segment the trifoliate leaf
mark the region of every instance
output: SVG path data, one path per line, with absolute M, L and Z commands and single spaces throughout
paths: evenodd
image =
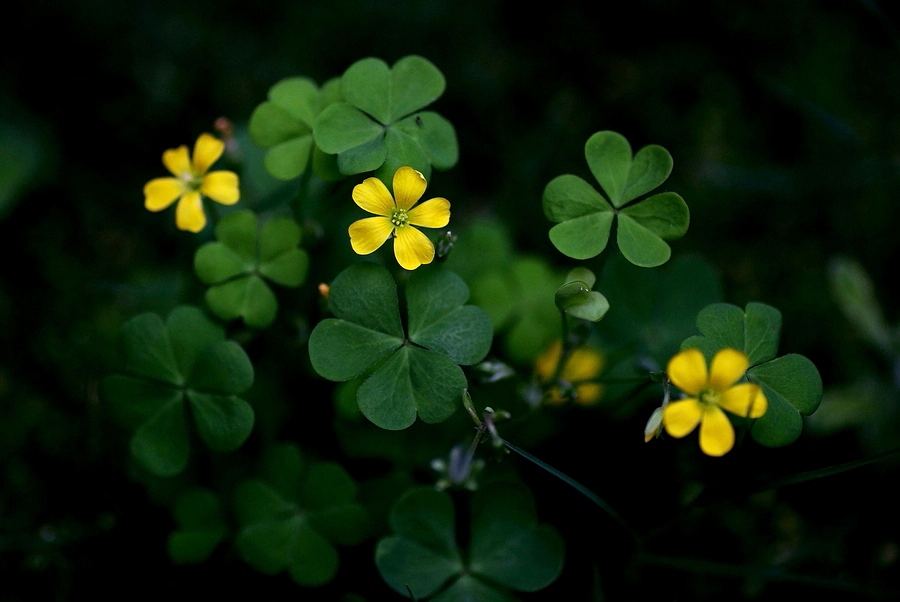
M 449 122 L 435 113 L 420 111 L 441 96 L 445 88 L 445 78 L 432 63 L 419 56 L 406 56 L 390 67 L 380 59 L 370 58 L 360 60 L 347 69 L 341 79 L 341 91 L 344 102 L 338 102 L 325 109 L 317 118 L 313 130 L 316 143 L 324 152 L 338 155 L 337 165 L 342 173 L 348 175 L 377 170 L 377 175 L 388 183 L 397 167 L 408 164 L 430 177 L 431 168 L 447 169 L 455 164 L 458 157 L 458 147 L 454 130 Z
M 226 321 L 240 317 L 249 326 L 261 328 L 270 325 L 277 315 L 278 301 L 267 280 L 286 287 L 297 287 L 304 281 L 308 267 L 308 255 L 297 247 L 301 237 L 300 227 L 291 218 L 272 218 L 259 227 L 256 215 L 250 211 L 239 211 L 225 216 L 215 228 L 218 241 L 205 244 L 196 253 L 194 263 L 196 272 L 201 281 L 211 285 L 206 294 L 206 301 L 213 313 Z
M 410 426 L 418 415 L 424 422 L 441 422 L 455 411 L 466 380 L 458 364 L 473 364 L 484 358 L 490 346 L 492 331 L 489 317 L 476 307 L 464 305 L 469 295 L 468 288 L 458 276 L 446 270 L 435 270 L 413 274 L 406 288 L 409 331 L 406 335 L 401 322 L 396 286 L 390 273 L 381 266 L 366 263 L 352 266 L 340 274 L 331 285 L 329 297 L 331 308 L 336 318 L 322 320 L 311 333 L 309 344 L 310 360 L 317 373 L 330 380 L 345 381 L 364 374 L 364 379 L 357 393 L 359 408 L 368 419 L 382 428 L 396 430 Z
M 628 141 L 618 133 L 608 131 L 595 133 L 586 143 L 585 156 L 591 171 L 606 193 L 609 200 L 583 179 L 574 175 L 565 175 L 552 179 L 545 189 L 543 200 L 546 217 L 557 224 L 549 231 L 550 240 L 561 253 L 576 259 L 589 259 L 599 254 L 606 248 L 613 225 L 617 221 L 617 243 L 623 255 L 631 262 L 642 267 L 654 267 L 667 262 L 672 252 L 665 240 L 680 238 L 686 233 L 689 223 L 689 210 L 679 195 L 670 192 L 658 194 L 642 200 L 637 199 L 662 184 L 671 172 L 672 160 L 668 152 L 660 146 L 653 145 L 642 148 L 633 158 Z
M 254 420 L 253 409 L 239 396 L 253 384 L 253 368 L 245 353 L 236 343 L 225 340 L 224 331 L 196 308 L 184 306 L 174 309 L 164 323 L 156 314 L 141 314 L 122 326 L 121 341 L 124 374 L 106 377 L 101 385 L 103 398 L 110 403 L 115 414 L 135 430 L 130 446 L 132 454 L 143 467 L 158 476 L 173 476 L 185 468 L 189 454 L 188 420 L 194 425 L 200 438 L 214 451 L 227 452 L 238 448 L 250 434 Z
M 268 149 L 264 162 L 267 170 L 274 177 L 283 180 L 291 180 L 303 174 L 308 167 L 315 148 L 312 132 L 314 121 L 323 108 L 337 101 L 336 87 L 338 82 L 328 82 L 320 90 L 312 80 L 300 77 L 284 79 L 269 90 L 269 99 L 258 106 L 251 116 L 249 123 L 250 135 L 257 144 Z
M 298 584 L 310 586 L 321 585 L 331 580 L 337 571 L 339 560 L 334 543 L 351 545 L 359 542 L 368 530 L 367 517 L 364 509 L 356 503 L 356 485 L 342 467 L 332 463 L 307 463 L 294 445 L 280 444 L 267 450 L 260 468 L 260 478 L 245 481 L 238 486 L 235 496 L 235 508 L 240 527 L 236 542 L 239 553 L 246 562 L 263 573 L 274 574 L 287 571 Z
M 411 490 L 397 501 L 389 517 L 393 535 L 379 541 L 376 550 L 376 564 L 383 578 L 399 594 L 409 596 L 409 590 L 420 600 L 444 601 L 459 600 L 515 600 L 509 590 L 530 592 L 542 589 L 554 581 L 563 569 L 564 543 L 554 528 L 538 524 L 531 494 L 525 487 L 510 485 L 492 485 L 476 493 L 472 500 L 471 522 L 468 528 L 468 549 L 464 554 L 457 543 L 454 511 L 451 498 L 445 493 L 425 488 Z

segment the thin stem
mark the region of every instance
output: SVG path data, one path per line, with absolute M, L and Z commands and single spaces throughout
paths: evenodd
M 634 536 L 634 534 L 622 518 L 608 503 L 595 493 L 582 484 L 571 477 L 546 463 L 535 456 L 504 439 L 501 440 L 504 446 L 552 475 L 568 485 L 577 491 L 605 512 L 619 524 L 624 529 Z

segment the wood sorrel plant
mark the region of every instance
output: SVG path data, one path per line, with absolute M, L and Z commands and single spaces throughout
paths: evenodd
M 542 193 L 550 240 L 562 257 L 517 257 L 506 228 L 495 223 L 451 224 L 451 204 L 435 171 L 451 169 L 459 158 L 455 130 L 447 119 L 427 109 L 445 91 L 445 78 L 429 60 L 411 55 L 390 66 L 378 59 L 363 59 L 320 87 L 303 76 L 277 82 L 249 119 L 249 137 L 265 152 L 254 165 L 252 147 L 201 133 L 191 158 L 186 145 L 163 152 L 171 177 L 152 179 L 145 188 L 145 208 L 158 212 L 177 202 L 176 227 L 199 235 L 194 267 L 206 295 L 167 315 L 141 314 L 122 326 L 121 366 L 103 382 L 103 397 L 130 434 L 130 452 L 150 489 L 166 478 L 176 524 L 168 545 L 175 563 L 203 562 L 224 546 L 262 574 L 288 573 L 300 586 L 323 586 L 339 574 L 341 547 L 367 545 L 387 586 L 374 599 L 394 593 L 419 600 L 506 600 L 551 586 L 564 568 L 565 544 L 504 451 L 529 461 L 582 494 L 635 538 L 635 530 L 602 496 L 506 439 L 575 409 L 587 420 L 624 420 L 634 414 L 650 416 L 644 438 L 685 437 L 699 427 L 700 451 L 709 456 L 755 452 L 744 432 L 766 447 L 786 445 L 801 435 L 802 417 L 815 411 L 823 390 L 815 365 L 800 355 L 777 356 L 782 316 L 768 305 L 749 303 L 745 309 L 722 303 L 720 285 L 709 265 L 697 258 L 672 258 L 670 243 L 688 232 L 689 207 L 677 193 L 656 191 L 674 169 L 670 152 L 654 144 L 633 153 L 626 137 L 607 130 L 588 138 L 584 153 L 593 183 L 580 165 L 550 181 Z M 274 410 L 282 379 L 299 373 L 311 389 L 319 377 L 336 382 L 333 430 L 343 456 L 329 458 L 287 426 L 303 421 L 305 406 L 330 404 L 327 398 L 305 394 Z M 280 183 L 242 190 L 235 171 L 208 171 L 222 157 L 244 175 L 260 164 Z M 586 455 L 609 454 L 602 441 L 584 441 Z M 252 361 L 264 364 L 267 384 L 255 386 Z M 313 247 L 326 240 L 338 241 L 334 258 Z M 525 438 L 551 445 L 562 430 Z M 540 191 L 522 191 L 523 202 L 540 203 Z M 388 461 L 390 470 L 374 474 L 372 460 Z M 453 199 L 454 214 L 466 212 L 466 198 Z M 633 446 L 643 446 L 641 430 L 634 428 Z

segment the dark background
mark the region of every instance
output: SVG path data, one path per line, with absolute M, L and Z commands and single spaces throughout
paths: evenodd
M 897 15 L 888 2 L 638 2 L 573 6 L 558 2 L 530 8 L 519 2 L 277 2 L 120 3 L 83 1 L 5 5 L 0 53 L 0 119 L 38 142 L 37 168 L 0 217 L 0 600 L 90 599 L 112 592 L 131 599 L 150 599 L 164 593 L 336 600 L 345 590 L 299 591 L 284 577 L 266 578 L 223 556 L 200 568 L 172 568 L 164 551 L 171 518 L 125 475 L 121 442 L 111 439 L 98 404 L 95 382 L 108 366 L 112 336 L 121 321 L 141 310 L 164 310 L 198 291 L 188 267 L 196 245 L 168 219 L 142 210 L 143 182 L 161 174 L 160 151 L 191 140 L 221 115 L 241 124 L 279 78 L 302 74 L 323 82 L 365 55 L 393 61 L 411 52 L 431 59 L 447 76 L 448 90 L 436 107 L 456 125 L 462 158 L 454 170 L 434 178 L 463 214 L 491 213 L 510 225 L 519 249 L 558 258 L 547 239 L 539 195 L 550 177 L 583 166 L 583 142 L 594 131 L 614 128 L 635 144 L 661 143 L 676 157 L 670 188 L 680 192 L 692 209 L 691 231 L 674 252 L 699 251 L 722 272 L 728 302 L 765 301 L 783 310 L 785 327 L 781 346 L 813 358 L 829 389 L 864 379 L 890 382 L 890 362 L 865 345 L 838 310 L 827 285 L 827 262 L 840 253 L 858 259 L 871 275 L 891 325 L 900 317 L 890 294 L 900 258 L 900 56 Z M 743 534 L 705 531 L 703 521 L 691 523 L 665 544 L 703 558 L 727 560 L 737 545 L 758 538 L 774 562 L 786 532 L 811 546 L 798 571 L 821 581 L 783 580 L 760 590 L 751 576 L 704 569 L 626 574 L 627 544 L 601 524 L 591 540 L 577 535 L 598 517 L 580 509 L 560 527 L 569 540 L 569 565 L 553 599 L 588 599 L 592 564 L 610 599 L 697 600 L 729 590 L 738 595 L 807 595 L 836 600 L 875 597 L 898 589 L 898 496 L 884 489 L 898 478 L 894 462 L 785 490 L 779 514 L 764 500 L 744 500 L 760 510 L 742 515 Z M 866 431 L 852 430 L 805 437 L 787 450 L 760 450 L 751 467 L 704 468 L 711 479 L 740 480 L 740 469 L 764 466 L 803 470 L 855 459 L 896 446 L 896 438 L 866 439 Z M 648 460 L 617 457 L 610 477 L 617 487 L 654 494 L 635 467 Z M 594 455 L 593 438 L 617 435 L 573 432 L 570 439 L 584 442 L 581 466 L 566 459 L 568 471 L 584 476 L 609 459 Z M 552 513 L 580 503 L 555 483 L 545 483 Z M 377 575 L 342 575 L 378 590 Z M 883 403 L 897 407 L 897 389 L 889 387 Z M 643 510 L 655 505 L 653 497 L 634 502 Z M 704 531 L 713 548 L 693 539 Z M 633 495 L 611 495 L 628 504 Z

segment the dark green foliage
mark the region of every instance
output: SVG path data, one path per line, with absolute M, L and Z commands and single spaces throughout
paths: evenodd
M 238 396 L 253 384 L 253 366 L 239 345 L 226 340 L 222 328 L 213 323 L 197 308 L 184 306 L 174 309 L 164 322 L 157 314 L 142 314 L 128 321 L 121 329 L 122 373 L 105 378 L 102 384 L 103 396 L 123 423 L 136 429 L 131 440 L 131 453 L 144 468 L 159 476 L 172 476 L 184 470 L 189 457 L 189 429 L 193 428 L 201 440 L 213 451 L 228 452 L 238 448 L 250 434 L 254 420 L 254 412 L 250 405 Z
M 235 509 L 240 526 L 236 541 L 237 549 L 244 560 L 261 572 L 273 575 L 286 570 L 297 583 L 310 586 L 321 585 L 331 580 L 337 571 L 339 560 L 335 544 L 351 545 L 359 542 L 368 531 L 366 511 L 355 501 L 357 488 L 350 476 L 337 464 L 325 462 L 311 462 L 303 458 L 296 446 L 280 444 L 268 449 L 261 464 L 258 477 L 240 484 L 235 494 Z
M 601 253 L 606 247 L 615 220 L 617 224 L 617 243 L 623 255 L 633 264 L 644 267 L 654 267 L 667 262 L 672 252 L 665 240 L 679 238 L 686 233 L 689 222 L 689 211 L 681 196 L 671 192 L 660 193 L 638 201 L 636 199 L 656 188 L 668 178 L 672 168 L 672 158 L 664 148 L 654 145 L 644 147 L 633 157 L 629 142 L 617 132 L 603 131 L 593 135 L 585 144 L 585 156 L 591 171 L 607 195 L 609 201 L 582 178 L 572 175 L 562 175 L 548 183 L 544 192 L 544 210 L 548 219 L 558 224 L 550 230 L 550 239 L 560 252 L 575 259 L 589 259 Z
M 394 590 L 407 596 L 410 590 L 417 598 L 441 602 L 469 600 L 515 600 L 508 590 L 530 592 L 542 589 L 554 581 L 562 570 L 564 551 L 563 541 L 554 529 L 538 523 L 533 500 L 525 488 L 509 485 L 494 485 L 475 494 L 472 500 L 468 550 L 459 550 L 456 538 L 456 517 L 451 499 L 447 494 L 428 489 L 413 489 L 396 502 L 389 521 L 393 535 L 379 541 L 376 550 L 376 563 L 383 577 Z
M 268 283 L 291 288 L 299 286 L 305 278 L 309 261 L 307 254 L 298 247 L 301 236 L 301 229 L 291 218 L 272 218 L 259 227 L 255 213 L 248 211 L 240 211 L 227 215 L 216 227 L 217 242 L 208 243 L 199 248 L 194 259 L 194 268 L 201 281 L 210 286 L 206 294 L 206 301 L 213 313 L 226 321 L 241 317 L 248 326 L 263 328 L 269 325 L 276 317 L 278 302 Z
M 367 58 L 354 63 L 342 76 L 340 86 L 343 101 L 328 107 L 316 120 L 314 130 L 316 144 L 326 152 L 337 155 L 337 163 L 341 173 L 348 175 L 377 170 L 377 175 L 388 183 L 398 167 L 410 165 L 429 178 L 432 167 L 443 170 L 452 167 L 458 160 L 456 135 L 452 124 L 437 113 L 421 111 L 443 94 L 446 85 L 443 75 L 430 61 L 418 56 L 408 56 L 397 61 L 392 68 L 377 58 Z
M 457 410 L 466 379 L 458 364 L 471 365 L 481 360 L 490 348 L 492 334 L 490 318 L 475 306 L 464 305 L 469 296 L 468 288 L 458 276 L 447 270 L 420 271 L 412 276 L 406 288 L 406 297 L 408 333 L 404 333 L 394 279 L 385 268 L 372 264 L 357 264 L 345 270 L 333 282 L 330 292 L 330 305 L 335 317 L 321 321 L 311 333 L 309 351 L 314 370 L 329 380 L 345 381 L 367 373 L 357 393 L 359 407 L 363 414 L 378 426 L 392 430 L 405 429 L 414 422 L 417 414 L 426 422 L 441 422 Z

